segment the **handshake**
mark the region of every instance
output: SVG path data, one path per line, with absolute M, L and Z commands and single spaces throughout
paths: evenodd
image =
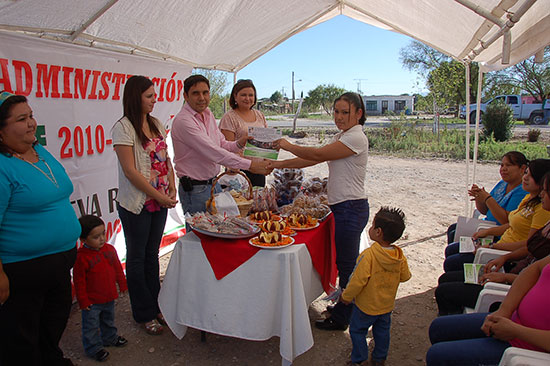
M 274 167 L 271 167 L 271 161 L 267 159 L 259 159 L 255 158 L 254 160 L 253 158 L 250 166 L 249 171 L 253 173 L 265 175 L 269 175 L 272 171 Z
M 281 168 L 285 167 L 283 161 L 276 161 L 272 160 L 264 159 L 253 158 L 249 170 L 253 173 L 259 174 L 268 175 L 274 170 L 272 169 Z

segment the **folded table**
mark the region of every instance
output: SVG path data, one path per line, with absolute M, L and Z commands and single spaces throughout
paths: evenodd
M 321 230 L 316 234 L 330 235 L 329 240 L 312 240 L 306 244 L 297 242 L 289 247 L 277 249 L 262 249 L 218 281 L 206 255 L 200 238 L 192 232 L 181 238 L 176 245 L 168 266 L 159 296 L 159 306 L 171 330 L 180 339 L 184 336 L 188 327 L 212 333 L 250 340 L 266 340 L 274 336 L 280 336 L 280 351 L 283 365 L 291 363 L 299 355 L 305 352 L 313 346 L 313 338 L 308 313 L 309 304 L 324 292 L 321 277 L 311 261 L 310 249 L 318 264 L 323 263 L 324 278 L 331 277 L 329 282 L 334 283 L 336 276 L 333 237 L 333 220 L 332 214 L 324 225 L 312 230 Z M 220 251 L 224 251 L 224 245 L 234 245 L 231 240 L 217 244 Z M 318 258 L 321 252 L 328 253 L 328 258 Z M 311 239 L 317 235 L 307 235 Z M 329 250 L 320 247 L 330 246 Z

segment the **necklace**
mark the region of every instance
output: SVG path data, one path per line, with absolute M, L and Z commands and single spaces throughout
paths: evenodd
M 21 160 L 22 160 L 26 162 L 42 173 L 46 178 L 56 186 L 56 188 L 59 188 L 59 185 L 53 172 L 51 168 L 47 162 L 42 158 L 40 157 L 36 151 L 32 148 L 34 154 L 38 160 L 38 162 L 42 161 L 45 165 L 49 172 L 49 176 L 47 173 L 34 163 L 27 160 L 24 157 L 17 153 L 12 154 Z

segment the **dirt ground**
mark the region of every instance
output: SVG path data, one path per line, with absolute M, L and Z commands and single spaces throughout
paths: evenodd
M 436 160 L 424 160 L 393 158 L 370 155 L 367 170 L 367 186 L 372 217 L 382 204 L 402 208 L 407 217 L 407 226 L 404 236 L 397 243 L 404 251 L 408 259 L 413 278 L 400 286 L 392 319 L 391 342 L 387 366 L 412 366 L 423 365 L 429 344 L 427 332 L 430 323 L 436 316 L 434 292 L 438 277 L 442 272 L 443 251 L 446 241 L 444 234 L 448 225 L 456 221 L 456 216 L 464 214 L 466 185 L 465 178 L 465 163 Z M 128 346 L 120 349 L 109 349 L 111 356 L 106 365 L 152 365 L 167 366 L 184 365 L 188 366 L 199 365 L 209 366 L 220 365 L 281 365 L 278 336 L 264 342 L 256 342 L 209 334 L 205 343 L 201 342 L 199 330 L 189 329 L 183 340 L 178 340 L 167 328 L 162 336 L 149 336 L 132 320 L 128 296 L 116 302 L 116 322 L 120 334 L 129 340 Z M 293 365 L 300 366 L 327 365 L 346 365 L 351 351 L 351 343 L 348 331 L 332 332 L 317 330 L 313 325 L 314 321 L 324 316 L 322 312 L 327 305 L 325 301 L 318 299 L 310 306 L 309 311 L 315 344 L 310 350 L 296 359 Z M 62 341 L 62 349 L 77 365 L 93 365 L 97 363 L 84 355 L 80 333 L 80 312 L 75 304 Z M 477 170 L 475 182 L 490 189 L 499 179 L 498 164 L 479 164 Z M 306 175 L 324 177 L 329 173 L 324 163 L 306 170 Z M 162 275 L 170 258 L 169 254 L 161 258 Z M 305 139 L 300 142 L 310 144 L 316 142 Z

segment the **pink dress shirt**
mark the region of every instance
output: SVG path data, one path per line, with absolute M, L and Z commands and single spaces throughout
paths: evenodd
M 202 116 L 185 103 L 181 110 L 176 116 L 173 123 L 171 133 L 174 149 L 174 165 L 178 177 L 186 176 L 196 180 L 207 180 L 218 175 L 221 165 L 231 168 L 249 170 L 251 161 L 234 154 L 240 152 L 235 141 L 227 141 L 218 128 L 213 114 L 208 108 L 203 112 Z

